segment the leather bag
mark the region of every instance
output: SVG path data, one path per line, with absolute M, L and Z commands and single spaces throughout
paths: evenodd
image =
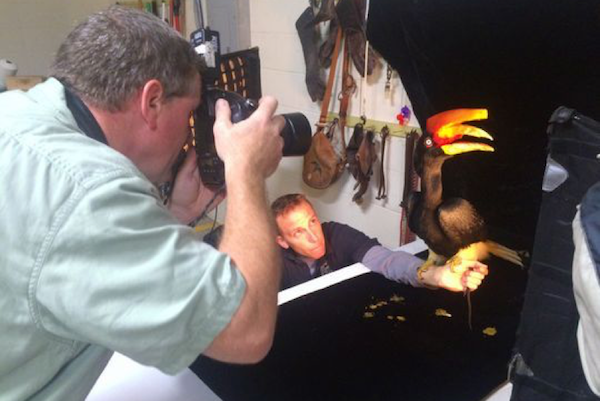
M 335 182 L 344 169 L 345 165 L 345 155 L 335 148 L 331 141 L 335 135 L 341 134 L 337 118 L 325 129 L 319 129 L 312 139 L 311 147 L 304 157 L 303 172 L 303 181 L 312 188 L 321 189 L 326 188 Z
M 376 159 L 376 154 L 374 142 L 374 132 L 370 130 L 365 132 L 362 124 L 358 123 L 355 127 L 347 149 L 349 169 L 356 181 L 354 189 L 358 191 L 354 194 L 352 200 L 358 204 L 362 203 L 362 197 L 367 190 L 370 179 L 373 173 L 373 164 Z
M 316 189 L 324 189 L 335 182 L 345 168 L 346 159 L 344 134 L 338 119 L 326 124 L 327 114 L 332 91 L 339 50 L 342 39 L 342 30 L 338 30 L 325 96 L 322 104 L 319 127 L 312 139 L 310 150 L 304 156 L 302 177 L 304 182 L 309 186 Z

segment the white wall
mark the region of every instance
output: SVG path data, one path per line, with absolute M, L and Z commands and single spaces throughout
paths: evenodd
M 73 27 L 91 13 L 106 7 L 115 2 L 108 0 L 83 0 L 75 1 L 53 0 L 0 0 L 0 58 L 6 58 L 16 63 L 18 67 L 18 75 L 47 75 L 55 54 L 60 44 Z
M 375 167 L 376 174 L 371 178 L 370 187 L 361 206 L 352 202 L 354 179 L 348 171 L 332 186 L 324 190 L 312 189 L 304 184 L 301 177 L 302 157 L 284 158 L 278 170 L 268 182 L 269 196 L 271 200 L 283 194 L 294 192 L 304 192 L 313 203 L 323 221 L 335 220 L 351 225 L 378 239 L 386 246 L 395 247 L 399 244 L 399 228 L 401 213 L 400 203 L 403 189 L 404 171 L 404 138 L 391 137 L 386 146 L 384 165 L 388 194 L 387 200 L 376 200 L 378 179 L 379 161 Z M 308 5 L 307 0 L 252 0 L 250 4 L 252 45 L 260 47 L 262 84 L 263 93 L 275 96 L 279 101 L 279 113 L 298 111 L 305 113 L 312 122 L 317 122 L 320 112 L 320 104 L 313 103 L 308 95 L 304 81 L 305 67 L 301 45 L 295 27 L 295 22 Z M 385 64 L 368 81 L 368 85 L 363 87 L 363 94 L 366 99 L 364 110 L 368 119 L 397 123 L 395 117 L 403 106 L 410 104 L 397 75 L 393 76 L 391 97 L 384 94 Z M 351 98 L 350 115 L 360 116 L 359 91 Z M 339 108 L 336 101 L 330 108 L 336 112 Z M 380 137 L 377 135 L 377 148 L 380 155 Z M 360 86 L 359 74 L 354 70 L 354 74 Z M 417 124 L 413 118 L 409 124 Z
M 15 62 L 19 68 L 18 75 L 47 75 L 55 54 L 59 46 L 71 29 L 93 12 L 104 9 L 117 2 L 114 0 L 0 0 L 0 59 L 5 58 Z M 183 17 L 186 38 L 196 27 L 193 8 L 193 0 L 185 0 L 182 11 L 186 11 Z M 204 6 L 205 20 L 207 17 L 205 0 L 201 0 Z M 128 4 L 135 2 L 129 1 L 122 2 Z

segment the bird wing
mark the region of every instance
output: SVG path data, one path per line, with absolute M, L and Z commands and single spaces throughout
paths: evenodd
M 485 222 L 470 202 L 462 198 L 451 198 L 446 200 L 439 206 L 437 211 L 439 224 L 446 237 L 460 241 L 457 245 L 459 247 L 464 244 L 468 244 L 485 240 L 487 236 L 487 232 Z

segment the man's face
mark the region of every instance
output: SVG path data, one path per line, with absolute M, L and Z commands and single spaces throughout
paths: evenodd
M 291 247 L 298 254 L 315 260 L 321 258 L 325 253 L 325 240 L 321 224 L 313 208 L 306 202 L 302 202 L 286 213 L 277 217 L 276 222 L 280 233 L 277 237 L 277 241 L 280 246 L 286 249 Z
M 159 132 L 157 145 L 160 149 L 160 152 L 163 156 L 161 165 L 162 169 L 159 182 L 163 182 L 171 179 L 171 169 L 186 142 L 190 137 L 190 113 L 197 108 L 200 100 L 200 86 L 199 77 L 196 77 L 193 87 L 195 88 L 191 94 L 183 97 L 171 97 L 165 100 L 164 109 L 159 122 Z

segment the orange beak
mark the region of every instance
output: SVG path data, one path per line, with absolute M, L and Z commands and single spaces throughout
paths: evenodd
M 434 142 L 448 155 L 452 155 L 475 151 L 484 151 L 493 152 L 494 148 L 487 144 L 475 142 L 456 142 L 464 136 L 468 136 L 485 139 L 493 141 L 493 137 L 484 130 L 480 128 L 462 123 L 468 121 L 483 120 L 488 118 L 488 109 L 455 109 L 436 114 L 428 119 L 426 125 L 427 131 L 432 134 Z

